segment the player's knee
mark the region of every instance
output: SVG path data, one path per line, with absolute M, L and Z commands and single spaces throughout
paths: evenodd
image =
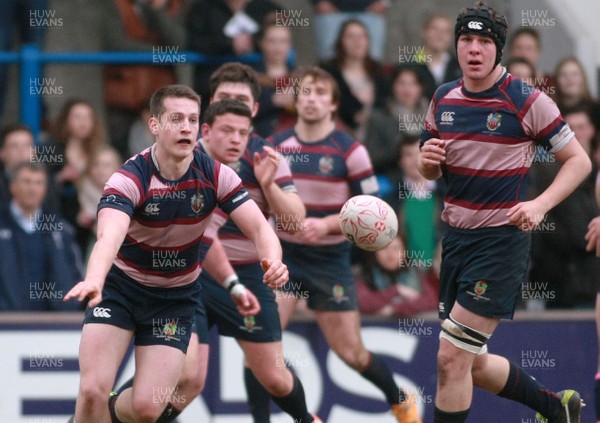
M 293 377 L 287 368 L 277 369 L 277 371 L 271 371 L 258 379 L 269 394 L 278 397 L 283 397 L 288 395 L 293 388 Z
M 134 398 L 132 401 L 132 410 L 134 415 L 134 419 L 136 423 L 154 423 L 160 416 L 163 410 L 166 406 L 166 404 L 163 404 L 156 401 L 155 402 L 151 395 L 149 398 Z
M 348 347 L 335 350 L 335 351 L 339 358 L 343 361 L 349 366 L 354 369 L 360 371 L 364 370 L 368 366 L 369 360 L 369 352 L 359 346 L 350 347 Z
M 107 406 L 110 389 L 110 387 L 104 387 L 93 381 L 86 381 L 82 380 L 80 387 L 78 401 L 85 410 L 90 410 Z
M 205 379 L 202 375 L 198 370 L 197 372 L 186 372 L 181 374 L 179 381 L 179 390 L 182 392 L 187 392 L 190 396 L 195 398 L 197 396 L 203 391 L 205 384 Z

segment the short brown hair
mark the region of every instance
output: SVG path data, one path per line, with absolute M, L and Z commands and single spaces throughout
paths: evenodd
M 220 84 L 229 82 L 245 84 L 250 88 L 253 98 L 253 102 L 257 102 L 261 91 L 260 85 L 256 71 L 248 65 L 237 62 L 230 62 L 224 64 L 211 74 L 209 81 L 209 90 L 211 98 L 214 96 Z
M 541 39 L 540 34 L 535 28 L 529 27 L 520 27 L 513 32 L 508 41 L 509 49 L 512 49 L 517 38 L 523 35 L 528 35 L 532 37 L 535 41 L 539 50 L 541 47 Z
M 340 91 L 339 86 L 335 78 L 327 71 L 317 66 L 310 66 L 299 71 L 296 78 L 294 78 L 294 97 L 296 102 L 300 89 L 300 85 L 305 78 L 311 77 L 315 81 L 324 81 L 330 84 L 332 92 L 332 103 L 339 106 L 340 100 Z M 336 115 L 335 110 L 332 114 L 332 120 Z
M 252 113 L 246 104 L 236 99 L 224 99 L 219 101 L 211 103 L 205 111 L 204 122 L 208 125 L 212 125 L 218 116 L 221 116 L 229 113 L 248 118 L 250 122 L 252 118 Z
M 186 85 L 180 84 L 173 84 L 171 85 L 164 86 L 154 92 L 150 100 L 150 111 L 152 116 L 158 118 L 165 112 L 164 99 L 168 97 L 182 98 L 186 98 L 197 102 L 199 110 L 201 105 L 201 98 L 193 89 Z

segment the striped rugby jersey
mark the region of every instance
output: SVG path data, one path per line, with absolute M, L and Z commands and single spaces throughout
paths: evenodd
M 238 265 L 258 262 L 257 252 L 254 243 L 248 239 L 222 209 L 217 209 L 214 214 L 205 237 L 213 239 L 218 227 L 218 236 L 232 265 Z M 254 153 L 258 152 L 262 160 L 266 155 L 263 146 L 271 146 L 268 142 L 256 134 L 251 133 L 247 146 L 241 158 L 236 162 L 228 164 L 238 175 L 241 179 L 244 187 L 263 213 L 267 220 L 271 214 L 269 206 L 259 183 L 254 174 Z M 293 182 L 290 168 L 285 160 L 280 160 L 275 177 L 275 183 L 285 192 L 297 193 Z M 206 153 L 206 151 L 201 139 L 197 148 Z
M 237 175 L 229 168 L 214 161 L 200 151 L 194 151 L 194 158 L 187 172 L 178 181 L 169 181 L 161 176 L 153 156 L 153 146 L 130 159 L 113 174 L 105 186 L 98 209 L 108 207 L 123 211 L 132 217 L 128 232 L 113 264 L 142 285 L 154 287 L 175 287 L 190 284 L 197 279 L 201 271 L 199 256 L 200 241 L 209 222 L 213 211 L 217 205 L 227 212 L 231 212 L 250 198 Z
M 538 147 L 555 154 L 565 147 L 574 135 L 563 119 L 555 103 L 544 93 L 531 87 L 506 71 L 492 88 L 478 93 L 468 92 L 464 87 L 461 79 L 441 86 L 436 92 L 426 115 L 425 128 L 421 136 L 421 147 L 429 138 L 438 138 L 446 141 L 446 161 L 441 167 L 444 178 L 448 186 L 442 219 L 453 227 L 469 229 L 507 225 L 509 221 L 506 214 L 510 208 L 526 199 L 527 174 Z
M 379 189 L 367 150 L 364 146 L 342 131 L 335 130 L 322 140 L 308 143 L 299 139 L 294 129 L 290 129 L 270 138 L 278 152 L 284 156 L 288 162 L 292 172 L 295 185 L 307 211 L 307 217 L 320 218 L 339 213 L 342 206 L 351 196 L 362 194 L 369 194 L 376 195 Z M 320 245 L 329 245 L 336 244 L 346 241 L 346 237 L 342 234 L 328 234 L 316 243 Z M 291 242 L 301 243 L 294 234 L 283 232 L 278 232 L 280 239 Z

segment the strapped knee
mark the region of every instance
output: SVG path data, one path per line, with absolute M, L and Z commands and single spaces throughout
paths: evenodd
M 440 332 L 440 339 L 445 339 L 451 343 L 456 347 L 474 354 L 479 355 L 487 353 L 487 342 L 492 335 L 471 328 L 458 322 L 451 315 L 442 322 L 442 329 Z

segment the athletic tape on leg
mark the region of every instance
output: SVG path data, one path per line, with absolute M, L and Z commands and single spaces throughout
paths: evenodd
M 451 343 L 456 347 L 474 354 L 479 355 L 487 353 L 487 348 L 486 343 L 492 335 L 478 331 L 460 323 L 450 316 L 442 322 L 442 329 L 440 333 L 440 339 L 445 339 Z

